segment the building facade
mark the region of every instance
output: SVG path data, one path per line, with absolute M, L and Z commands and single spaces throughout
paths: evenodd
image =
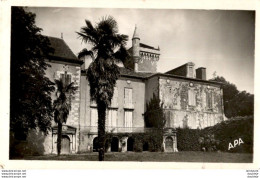
M 117 133 L 143 133 L 146 131 L 144 119 L 144 114 L 146 110 L 146 104 L 155 94 L 163 104 L 163 108 L 166 115 L 166 119 L 165 130 L 163 138 L 163 147 L 165 151 L 177 151 L 177 141 L 178 133 L 174 130 L 179 127 L 184 128 L 200 129 L 214 125 L 224 120 L 223 95 L 221 84 L 206 80 L 206 69 L 202 67 L 195 69 L 195 64 L 190 62 L 165 73 L 157 73 L 157 63 L 160 57 L 160 49 L 141 43 L 136 27 L 134 33 L 132 40 L 132 47 L 128 50 L 132 56 L 128 66 L 120 67 L 120 77 L 117 81 L 111 106 L 107 109 L 106 128 L 106 132 L 115 134 L 109 145 L 108 151 L 132 151 L 133 139 L 126 137 L 122 139 L 117 138 Z M 52 66 L 46 70 L 46 74 L 52 81 L 64 77 L 65 71 L 69 76 L 69 81 L 75 83 L 78 89 L 73 99 L 72 106 L 67 122 L 62 129 L 62 153 L 66 154 L 97 151 L 97 124 L 98 119 L 96 103 L 90 101 L 89 84 L 86 75 L 87 65 L 75 56 L 63 39 L 49 37 L 52 47 L 56 50 L 50 58 L 45 60 Z M 52 133 L 46 136 L 42 136 L 43 154 L 53 154 L 57 153 L 57 125 L 53 123 Z M 30 133 L 28 137 L 28 144 L 30 141 Z M 51 96 L 54 100 L 55 95 Z

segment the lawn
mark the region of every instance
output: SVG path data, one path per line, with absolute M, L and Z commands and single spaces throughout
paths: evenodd
M 105 160 L 108 161 L 146 161 L 151 162 L 155 161 L 166 162 L 210 162 L 233 163 L 251 163 L 253 160 L 253 154 L 243 153 L 237 153 L 215 152 L 204 152 L 186 151 L 175 153 L 152 152 L 128 152 L 124 153 L 112 152 L 105 154 Z M 62 155 L 59 157 L 56 155 L 33 156 L 28 156 L 21 158 L 17 158 L 15 159 L 30 160 L 62 160 L 85 161 L 98 161 L 98 153 L 87 153 L 85 154 Z

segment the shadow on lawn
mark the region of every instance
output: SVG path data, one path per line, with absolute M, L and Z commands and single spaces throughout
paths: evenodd
M 215 152 L 194 152 L 189 151 L 185 152 L 172 153 L 156 152 L 142 152 L 138 153 L 134 152 L 116 153 L 115 152 L 111 153 L 105 153 L 105 161 L 121 161 L 156 162 L 199 162 L 232 163 L 252 163 L 253 159 L 253 154 L 245 153 L 237 153 Z M 60 160 L 83 161 L 98 161 L 98 153 L 87 153 L 83 154 L 63 155 L 59 157 L 56 155 L 32 156 L 28 156 L 21 159 L 25 160 Z

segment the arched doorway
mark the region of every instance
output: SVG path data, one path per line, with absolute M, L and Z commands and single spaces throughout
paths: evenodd
M 135 140 L 131 137 L 129 137 L 127 141 L 127 151 L 133 151 L 134 141 Z
M 70 152 L 70 138 L 66 135 L 62 135 L 61 148 L 61 154 L 69 154 Z
M 95 137 L 93 140 L 93 152 L 97 152 L 98 150 L 98 137 Z
M 148 142 L 145 142 L 143 145 L 143 151 L 148 151 L 149 150 L 149 146 Z
M 170 136 L 166 137 L 165 142 L 165 147 L 166 151 L 173 151 L 173 141 L 172 137 L 168 137 Z
M 119 140 L 117 137 L 113 137 L 111 143 L 111 152 L 118 152 Z

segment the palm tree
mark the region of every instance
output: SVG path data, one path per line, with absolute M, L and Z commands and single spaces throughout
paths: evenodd
M 56 94 L 57 98 L 54 102 L 53 104 L 54 110 L 54 120 L 58 125 L 58 132 L 57 145 L 57 149 L 58 155 L 60 155 L 61 149 L 62 128 L 62 124 L 66 122 L 69 115 L 69 113 L 71 109 L 71 103 L 72 97 L 75 93 L 77 89 L 77 87 L 75 87 L 73 82 L 68 84 L 68 82 L 66 82 L 61 79 L 59 80 L 55 80 L 56 88 L 57 86 Z M 65 77 L 66 79 L 66 75 L 65 73 Z
M 85 19 L 86 26 L 82 27 L 79 33 L 78 31 L 77 33 L 82 40 L 92 48 L 89 50 L 85 48 L 79 53 L 78 57 L 91 56 L 92 58 L 92 62 L 89 67 L 87 71 L 87 76 L 90 86 L 90 96 L 92 101 L 96 101 L 97 105 L 98 115 L 98 130 L 99 160 L 104 161 L 105 140 L 105 126 L 106 110 L 110 104 L 113 96 L 114 91 L 114 87 L 118 78 L 120 73 L 119 68 L 117 65 L 117 62 L 124 62 L 128 56 L 128 53 L 125 47 L 128 37 L 127 35 L 119 34 L 118 31 L 118 27 L 117 23 L 113 17 L 109 16 L 107 17 L 103 17 L 94 27 L 91 22 Z

